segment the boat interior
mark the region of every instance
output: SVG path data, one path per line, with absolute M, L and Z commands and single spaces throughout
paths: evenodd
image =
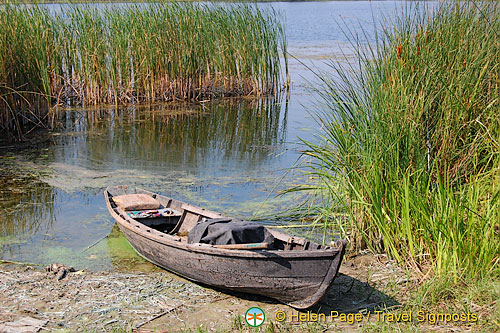
M 139 189 L 135 189 L 130 192 L 126 186 L 108 188 L 106 192 L 111 208 L 120 215 L 120 211 L 124 211 L 129 217 L 145 226 L 160 232 L 174 236 L 183 242 L 187 242 L 189 232 L 198 222 L 213 219 L 228 218 L 220 214 L 151 192 Z M 306 250 L 329 249 L 329 246 L 323 246 L 300 237 L 295 237 L 279 232 L 271 227 L 266 226 L 267 230 L 274 236 L 274 240 L 271 246 L 265 248 L 276 250 Z M 128 200 L 128 204 L 119 201 L 124 198 Z M 246 249 L 263 249 L 257 246 Z

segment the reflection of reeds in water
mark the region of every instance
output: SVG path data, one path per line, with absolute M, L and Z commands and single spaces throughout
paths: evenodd
M 55 193 L 53 189 L 46 184 L 42 183 L 34 177 L 18 174 L 11 169 L 2 167 L 0 181 L 0 218 L 0 244 L 2 247 L 2 252 L 8 252 L 10 246 L 14 246 L 18 241 L 4 243 L 1 238 L 9 239 L 9 237 L 13 237 L 22 239 L 37 234 L 42 234 L 44 230 L 49 230 L 54 221 L 54 207 Z
M 84 114 L 66 111 L 60 120 L 66 123 L 67 130 L 82 133 L 71 136 L 62 136 L 60 140 L 68 140 L 61 145 L 71 150 L 75 149 L 74 144 L 80 144 L 78 151 L 87 153 L 86 160 L 98 161 L 103 164 L 114 163 L 119 159 L 119 164 L 140 168 L 179 164 L 191 166 L 208 166 L 224 162 L 239 163 L 247 165 L 259 165 L 271 158 L 285 138 L 286 132 L 286 106 L 283 112 L 280 100 L 268 99 L 266 100 L 227 100 L 221 103 L 206 103 L 204 107 L 182 104 L 175 106 L 164 105 L 135 107 L 119 110 L 104 109 L 88 111 Z M 65 154 L 65 148 L 57 153 Z M 63 155 L 55 157 L 64 159 Z
M 29 123 L 46 123 L 47 107 L 56 104 L 126 104 L 144 101 L 187 99 L 203 99 L 214 96 L 277 94 L 284 82 L 280 62 L 280 54 L 286 50 L 283 28 L 276 13 L 244 5 L 227 6 L 204 4 L 150 3 L 93 7 L 88 5 L 63 5 L 59 13 L 53 13 L 44 7 L 35 5 L 27 6 L 5 5 L 0 10 L 0 125 L 20 136 L 23 128 Z M 19 92 L 13 94 L 11 88 Z

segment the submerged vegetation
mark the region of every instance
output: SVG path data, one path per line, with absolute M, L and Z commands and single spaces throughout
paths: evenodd
M 322 144 L 317 145 L 308 142 L 305 154 L 310 160 L 308 172 L 319 181 L 312 187 L 316 198 L 321 198 L 321 204 L 316 208 L 320 219 L 329 223 L 336 219 L 355 249 L 369 248 L 373 251 L 383 251 L 420 274 L 421 278 L 442 278 L 457 283 L 500 276 L 500 116 L 500 7 L 497 2 L 446 2 L 433 5 L 432 11 L 413 4 L 391 27 L 384 28 L 375 46 L 358 49 L 361 67 L 332 64 L 335 75 L 320 75 L 323 85 L 319 89 L 327 109 L 319 117 L 323 125 Z M 340 212 L 348 212 L 348 217 L 338 218 Z
M 20 138 L 26 128 L 47 123 L 48 109 L 55 105 L 123 104 L 149 101 L 188 99 L 200 100 L 216 96 L 254 95 L 277 94 L 286 83 L 279 57 L 286 54 L 286 43 L 282 25 L 276 12 L 245 5 L 219 5 L 194 3 L 148 3 L 142 4 L 112 5 L 96 7 L 91 5 L 61 5 L 60 10 L 50 10 L 42 5 L 4 5 L 0 11 L 0 128 Z

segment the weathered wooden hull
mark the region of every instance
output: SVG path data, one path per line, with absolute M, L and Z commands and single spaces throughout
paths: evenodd
M 344 242 L 338 242 L 335 248 L 314 250 L 230 250 L 217 248 L 204 244 L 188 244 L 175 239 L 168 235 L 161 235 L 157 232 L 149 230 L 136 224 L 125 216 L 121 216 L 108 204 L 108 208 L 126 237 L 139 254 L 156 265 L 166 269 L 191 280 L 223 289 L 262 295 L 273 298 L 297 308 L 302 309 L 310 307 L 318 302 L 332 283 L 338 271 L 344 252 Z

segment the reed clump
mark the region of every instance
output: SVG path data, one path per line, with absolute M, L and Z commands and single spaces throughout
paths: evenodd
M 450 276 L 457 281 L 463 278 L 500 276 L 500 185 L 500 52 L 500 8 L 497 2 L 443 2 L 430 11 L 416 5 L 409 7 L 405 14 L 383 31 L 376 44 L 367 49 L 358 48 L 361 68 L 332 64 L 336 76 L 321 76 L 323 84 L 319 90 L 327 106 L 326 111 L 319 116 L 323 124 L 323 143 L 318 145 L 307 142 L 306 156 L 310 157 L 309 173 L 319 180 L 312 190 L 324 200 L 317 208 L 322 218 L 331 222 L 339 211 L 347 211 L 350 218 L 338 220 L 340 226 L 351 225 L 346 235 L 356 249 L 369 248 L 375 251 L 385 251 L 393 258 L 410 266 L 422 276 Z
M 286 83 L 279 58 L 287 53 L 283 27 L 278 14 L 271 10 L 261 10 L 254 6 L 244 5 L 220 5 L 193 3 L 145 3 L 147 4 L 101 5 L 97 6 L 80 4 L 61 5 L 60 10 L 50 10 L 41 5 L 20 5 L 8 4 L 0 8 L 0 88 L 2 120 L 0 126 L 21 133 L 24 124 L 45 121 L 48 108 L 55 105 L 124 104 L 141 102 L 198 99 L 228 96 L 277 94 Z

